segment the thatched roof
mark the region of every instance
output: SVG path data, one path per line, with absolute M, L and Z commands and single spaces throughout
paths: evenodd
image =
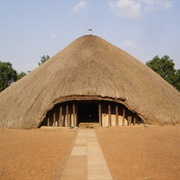
M 158 124 L 165 124 L 180 123 L 180 93 L 158 75 L 142 63 L 127 53 L 104 40 L 96 36 L 89 35 L 78 38 L 65 48 L 33 71 L 0 93 L 0 127 L 17 128 L 34 128 L 39 126 L 46 114 L 55 104 L 71 100 L 89 99 L 94 100 L 99 99 L 99 100 L 103 99 L 120 102 L 126 106 L 130 110 L 135 112 L 143 119 L 145 123 Z

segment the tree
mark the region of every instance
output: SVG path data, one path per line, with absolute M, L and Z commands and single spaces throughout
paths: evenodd
M 26 74 L 26 73 L 22 71 L 22 72 L 17 74 L 17 80 L 18 80 L 25 76 Z
M 0 60 L 0 92 L 4 90 L 7 87 L 17 80 L 17 74 L 16 69 L 15 71 L 12 67 L 12 64 L 9 62 L 1 62 Z
M 179 68 L 176 72 L 176 88 L 179 92 L 180 90 L 180 70 Z
M 41 58 L 40 62 L 37 64 L 40 65 L 48 60 L 50 57 L 49 55 L 43 55 Z
M 178 80 L 180 77 L 180 70 L 176 70 L 174 67 L 175 63 L 174 65 L 173 60 L 170 59 L 169 56 L 166 55 L 161 58 L 158 57 L 160 56 L 156 56 L 151 60 L 146 63 L 147 66 L 149 67 L 157 73 L 169 83 L 175 87 L 176 89 L 180 90 L 179 84 L 178 86 L 178 81 L 180 80 Z

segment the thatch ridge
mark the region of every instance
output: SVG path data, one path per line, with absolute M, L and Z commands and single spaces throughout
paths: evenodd
M 55 104 L 70 100 L 77 97 L 82 99 L 86 97 L 90 97 L 93 99 L 100 97 L 101 99 L 105 98 L 122 103 L 129 109 L 137 113 L 146 123 L 159 124 L 171 124 L 180 123 L 180 93 L 158 75 L 141 62 L 126 52 L 104 40 L 96 36 L 89 35 L 78 38 L 65 48 L 26 76 L 9 87 L 0 93 L 0 127 L 17 128 L 34 128 L 39 126 L 45 116 L 47 111 L 51 109 Z

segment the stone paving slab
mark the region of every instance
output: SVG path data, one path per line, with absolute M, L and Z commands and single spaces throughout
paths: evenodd
M 68 160 L 67 165 L 66 163 L 66 167 L 61 178 L 61 180 L 83 180 L 87 179 L 87 156 L 75 156 L 71 155 Z
M 112 180 L 112 177 L 109 170 L 107 165 L 100 147 L 97 139 L 96 134 L 94 129 L 80 129 L 82 128 L 78 129 L 78 133 L 71 153 L 63 173 L 61 179 L 64 180 L 70 180 L 77 179 L 82 180 L 80 179 L 87 180 Z

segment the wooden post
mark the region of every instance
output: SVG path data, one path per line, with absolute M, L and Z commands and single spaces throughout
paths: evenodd
M 125 122 L 124 124 L 125 120 L 125 107 L 123 107 L 123 115 L 122 124 L 124 127 Z
M 102 124 L 102 113 L 101 106 L 101 102 L 99 102 L 98 106 L 99 120 L 99 125 L 101 128 Z
M 108 103 L 108 126 L 111 126 L 111 105 L 112 104 Z
M 55 106 L 53 109 L 53 123 L 55 127 L 56 125 L 56 117 Z
M 117 103 L 115 108 L 116 114 L 116 126 L 119 126 L 118 117 L 118 112 L 119 114 L 118 110 L 118 106 Z
M 67 102 L 66 104 L 66 126 L 70 127 L 68 126 L 70 126 L 69 117 L 69 107 Z
M 76 117 L 75 122 L 76 126 L 78 126 L 78 122 L 79 124 L 78 119 L 78 103 L 76 103 Z
M 59 109 L 57 105 L 55 107 L 55 122 L 56 126 L 59 126 L 58 116 L 59 114 Z
M 62 105 L 60 104 L 59 119 L 59 126 L 62 126 Z
M 73 102 L 73 127 L 76 127 L 75 117 L 76 119 L 75 115 L 76 117 L 75 110 L 75 102 Z
M 132 120 L 132 112 L 129 117 L 129 126 L 131 126 Z
M 50 113 L 48 111 L 47 116 L 47 126 L 50 126 Z
M 52 109 L 49 113 L 49 116 L 50 126 L 53 126 L 53 113 Z
M 136 119 L 136 115 L 137 114 L 133 113 L 133 124 L 135 127 Z

